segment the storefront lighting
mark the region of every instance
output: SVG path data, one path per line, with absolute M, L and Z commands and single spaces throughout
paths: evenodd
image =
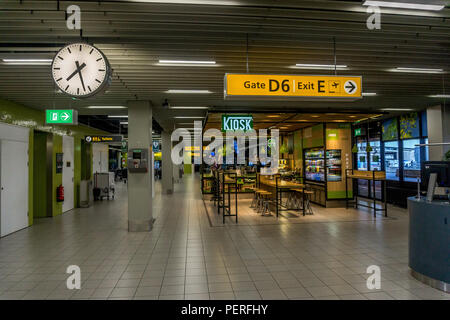
M 394 69 L 390 69 L 389 71 L 396 72 L 415 73 L 441 73 L 445 70 L 441 69 L 423 68 L 402 67 L 401 67 L 398 67 Z
M 347 65 L 332 65 L 322 64 L 297 64 L 296 63 L 295 68 L 306 69 L 318 69 L 329 70 L 340 69 L 344 69 L 348 67 Z
M 376 6 L 381 7 L 398 8 L 402 9 L 423 10 L 438 11 L 443 9 L 446 6 L 444 5 L 429 4 L 413 3 L 394 2 L 392 1 L 375 1 L 367 0 L 362 4 L 365 6 Z
M 49 65 L 52 63 L 52 59 L 2 59 L 2 60 L 4 64 L 13 65 Z
M 166 90 L 165 93 L 183 94 L 208 94 L 212 93 L 211 91 L 207 90 L 196 90 L 178 89 L 168 89 L 170 90 Z

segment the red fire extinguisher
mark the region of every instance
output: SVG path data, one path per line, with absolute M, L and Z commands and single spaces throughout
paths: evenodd
M 64 200 L 64 188 L 61 184 L 60 186 L 58 186 L 56 191 L 57 202 L 63 202 Z

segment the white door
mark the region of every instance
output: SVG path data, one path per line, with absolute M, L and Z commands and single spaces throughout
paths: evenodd
M 64 200 L 62 208 L 62 212 L 65 212 L 74 209 L 74 138 L 69 136 L 63 136 L 63 169 L 62 178 L 64 190 Z
M 0 206 L 0 222 L 1 230 L 0 235 L 5 236 L 28 226 L 28 178 L 29 174 L 28 169 L 28 143 L 8 140 L 0 140 L 0 175 L 1 183 Z

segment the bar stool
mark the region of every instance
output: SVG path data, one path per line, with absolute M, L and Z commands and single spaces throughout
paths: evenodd
M 295 195 L 294 200 L 294 207 L 299 210 L 303 209 L 303 189 L 297 188 L 296 189 L 292 189 Z
M 295 195 L 294 193 L 295 189 L 289 189 L 289 195 L 286 204 L 287 209 L 294 208 L 295 208 L 296 202 Z
M 270 196 L 271 196 L 271 192 L 264 191 L 264 193 L 262 193 L 262 210 L 261 212 L 262 216 L 270 216 L 272 215 L 270 211 L 269 205 L 271 201 Z
M 255 187 L 251 187 L 248 189 L 253 190 L 254 196 L 252 200 L 252 202 L 250 206 L 250 208 L 256 208 L 258 199 L 258 195 L 257 192 L 259 189 Z
M 315 193 L 314 192 L 310 190 L 306 190 L 304 191 L 305 197 L 305 214 L 313 215 L 314 214 L 310 203 L 310 196 Z

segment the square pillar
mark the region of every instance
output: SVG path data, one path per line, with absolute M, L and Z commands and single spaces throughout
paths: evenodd
M 166 131 L 161 132 L 162 144 L 162 181 L 163 193 L 168 194 L 172 194 L 174 189 L 173 178 L 173 163 L 171 157 L 172 144 L 171 139 L 171 133 Z
M 429 143 L 443 143 L 450 142 L 450 110 L 440 105 L 436 106 L 427 108 L 427 119 L 428 139 Z M 445 153 L 450 149 L 450 146 L 446 145 L 439 145 L 437 146 L 432 146 L 428 147 L 429 153 L 429 161 L 442 161 Z
M 148 168 L 147 172 L 142 172 L 136 173 L 128 172 L 128 231 L 133 232 L 150 231 L 153 225 L 152 204 L 152 166 L 151 162 L 152 156 L 152 109 L 149 101 L 128 101 L 128 149 L 144 149 L 148 150 Z M 129 151 L 128 156 L 132 156 Z

